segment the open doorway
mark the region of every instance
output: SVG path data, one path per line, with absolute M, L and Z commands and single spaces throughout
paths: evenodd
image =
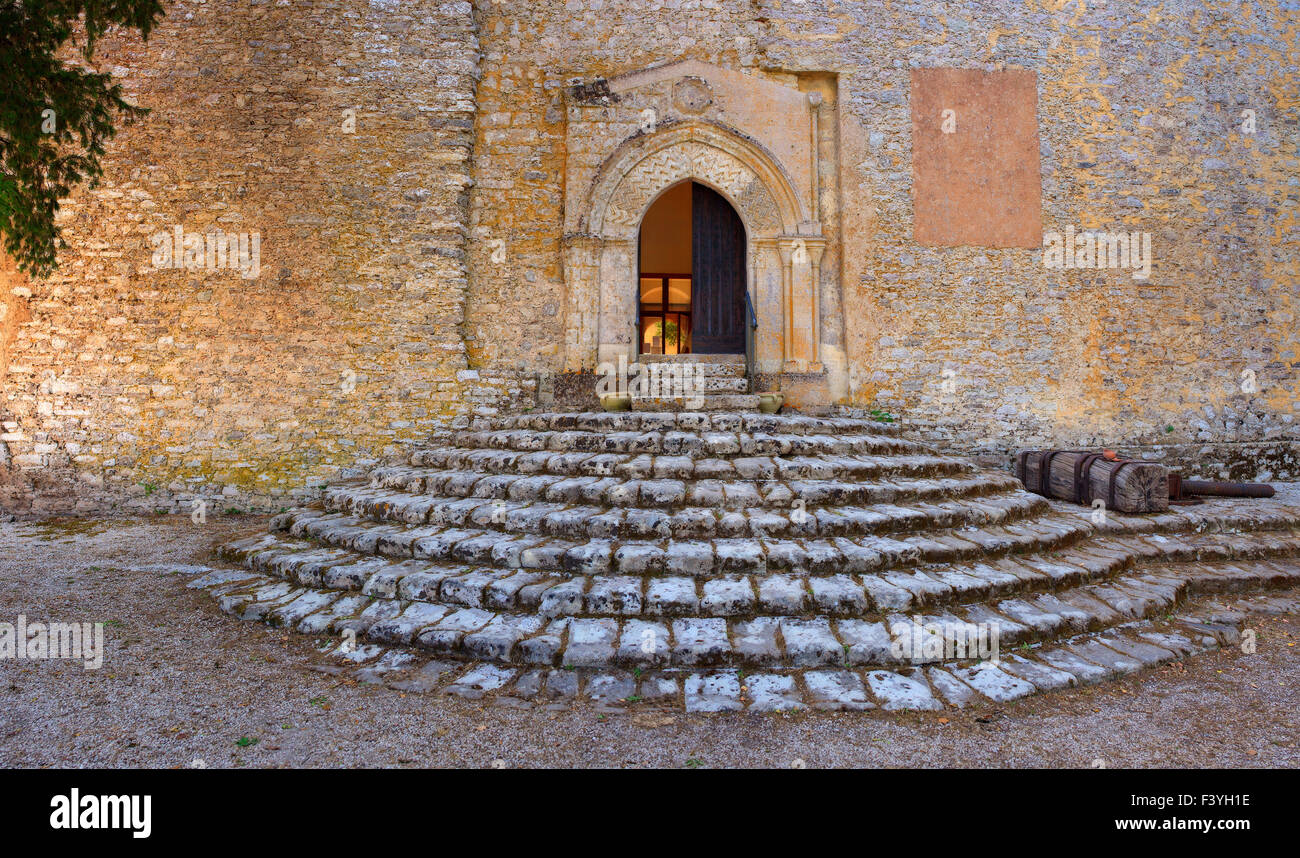
M 691 354 L 692 244 L 692 183 L 687 181 L 672 187 L 659 197 L 646 213 L 640 232 L 640 354 Z
M 660 355 L 709 354 L 740 354 L 744 352 L 745 234 L 740 217 L 722 196 L 703 184 L 686 181 L 667 189 L 650 207 L 641 223 L 639 254 L 639 353 Z

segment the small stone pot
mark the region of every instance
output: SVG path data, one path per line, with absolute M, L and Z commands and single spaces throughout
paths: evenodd
M 778 412 L 784 404 L 784 394 L 777 391 L 759 393 L 759 412 L 767 414 L 773 414 Z
M 625 412 L 630 410 L 631 406 L 631 395 L 627 393 L 607 393 L 600 395 L 600 400 L 602 408 L 608 412 Z

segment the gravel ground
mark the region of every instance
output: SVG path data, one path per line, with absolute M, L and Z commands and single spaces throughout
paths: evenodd
M 311 639 L 222 615 L 208 596 L 184 588 L 182 579 L 152 571 L 121 571 L 122 567 L 211 561 L 211 547 L 235 533 L 265 528 L 265 518 L 223 518 L 198 527 L 182 516 L 151 519 L 0 524 L 0 620 L 108 622 L 106 664 L 97 672 L 70 661 L 0 661 L 0 764 L 9 767 L 313 767 L 487 767 L 499 760 L 512 767 L 788 767 L 801 761 L 809 767 L 1296 767 L 1300 762 L 1300 670 L 1297 659 L 1300 617 L 1253 617 L 1248 624 L 1259 636 L 1257 653 L 1214 652 L 1109 684 L 1028 698 L 1002 707 L 938 713 L 831 713 L 698 715 L 633 707 L 626 713 L 602 714 L 583 702 L 565 711 L 519 710 L 456 699 L 398 692 L 321 673 L 329 663 L 313 649 Z

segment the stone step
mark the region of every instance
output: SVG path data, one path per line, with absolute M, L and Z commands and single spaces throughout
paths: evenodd
M 517 610 L 533 609 L 566 614 L 732 615 L 741 614 L 800 615 L 813 610 L 829 615 L 855 617 L 906 613 L 943 606 L 1023 599 L 1039 605 L 1028 612 L 1045 610 L 1065 616 L 1078 608 L 1094 614 L 1105 609 L 1083 597 L 1074 597 L 1072 607 L 1062 607 L 1057 594 L 1125 575 L 1139 582 L 1138 589 L 1169 590 L 1166 603 L 1188 586 L 1200 593 L 1228 593 L 1294 584 L 1300 568 L 1288 559 L 1300 555 L 1300 539 L 1263 541 L 1241 536 L 1233 547 L 1238 559 L 1203 562 L 1122 553 L 1122 545 L 1083 545 L 1063 551 L 916 565 L 908 569 L 883 565 L 874 572 L 845 573 L 838 567 L 789 566 L 784 571 L 708 573 L 701 552 L 678 551 L 679 565 L 652 570 L 609 570 L 600 574 L 570 574 L 532 564 L 525 548 L 498 543 L 488 555 L 465 561 L 384 557 L 267 533 L 225 546 L 223 556 L 256 572 L 281 577 L 297 585 L 359 591 L 373 597 L 422 599 L 466 606 Z M 1099 602 L 1114 603 L 1104 595 Z
M 791 495 L 776 483 L 766 500 L 751 483 L 732 484 L 749 489 L 750 505 L 732 510 L 720 504 L 689 506 L 684 482 L 671 480 L 627 481 L 604 477 L 572 490 L 585 503 L 462 497 L 453 499 L 361 487 L 342 487 L 328 491 L 322 503 L 325 511 L 346 513 L 361 522 L 391 522 L 432 536 L 439 528 L 465 528 L 575 540 L 696 539 L 759 537 L 851 537 L 939 528 L 976 527 L 995 522 L 1010 524 L 1042 512 L 1046 508 L 1039 497 L 1025 492 L 864 506 L 828 505 L 788 501 Z
M 717 411 L 724 412 L 747 411 L 758 411 L 760 398 L 757 394 L 737 393 L 708 393 L 704 395 L 692 397 L 632 396 L 631 403 L 632 410 L 638 412 L 704 412 Z
M 1032 694 L 1095 683 L 1223 646 L 1236 630 L 1230 626 L 1215 627 L 1218 637 L 1201 634 L 1186 624 L 1143 621 L 1103 634 L 1081 636 L 1068 646 L 1007 655 L 995 662 L 954 661 L 927 667 L 866 668 L 839 664 L 799 669 L 763 668 L 600 668 L 528 666 L 505 667 L 488 662 L 458 662 L 410 656 L 403 652 L 374 646 L 359 660 L 354 653 L 336 653 L 339 658 L 376 666 L 358 668 L 357 676 L 404 691 L 432 692 L 509 705 L 566 708 L 581 696 L 606 709 L 634 711 L 642 705 L 673 706 L 689 712 L 747 711 L 756 713 L 787 712 L 811 709 L 834 711 L 927 711 L 1007 703 Z
M 689 376 L 702 377 L 707 380 L 714 379 L 747 379 L 747 367 L 742 363 L 738 364 L 713 362 L 690 362 Z M 684 377 L 688 374 L 672 366 L 672 362 L 651 362 L 650 367 L 643 372 L 645 376 L 651 378 L 664 378 L 676 375 Z
M 531 535 L 513 536 L 477 529 L 410 528 L 369 524 L 346 515 L 300 515 L 287 524 L 290 540 L 274 533 L 258 539 L 236 541 L 221 549 L 230 562 L 250 562 L 251 556 L 265 551 L 284 553 L 342 549 L 361 555 L 356 562 L 371 558 L 495 566 L 505 572 L 520 568 L 567 577 L 601 575 L 656 577 L 686 576 L 703 579 L 731 575 L 821 575 L 882 573 L 876 600 L 889 609 L 904 608 L 935 593 L 952 593 L 956 585 L 969 588 L 971 576 L 930 571 L 941 583 L 915 576 L 915 566 L 971 561 L 1006 565 L 1000 558 L 1012 553 L 1029 554 L 1070 545 L 1087 535 L 1086 528 L 1069 529 L 1035 521 L 1024 527 L 1011 526 L 941 531 L 918 536 L 805 539 L 728 539 L 678 541 L 634 540 L 617 544 L 609 540 L 572 541 Z M 1087 554 L 1049 565 L 1048 572 L 994 570 L 992 579 L 1018 586 L 1018 579 L 1048 581 L 1056 567 L 1068 570 L 1061 574 L 1106 574 L 1121 567 L 1127 555 L 1112 552 Z M 895 572 L 913 577 L 891 579 Z
M 703 579 L 733 575 L 856 575 L 882 573 L 876 600 L 887 609 L 903 609 L 936 593 L 954 593 L 953 581 L 969 587 L 969 575 L 916 577 L 915 567 L 968 561 L 992 564 L 1013 553 L 1026 555 L 1070 546 L 1090 533 L 1085 527 L 1038 520 L 1014 525 L 932 531 L 921 535 L 866 536 L 801 539 L 759 538 L 719 538 L 711 540 L 591 540 L 580 542 L 535 535 L 510 535 L 478 528 L 413 527 L 375 524 L 344 515 L 305 510 L 277 522 L 287 530 L 230 543 L 220 549 L 224 558 L 233 563 L 252 562 L 260 552 L 292 553 L 342 549 L 361 555 L 355 562 L 372 558 L 497 567 L 504 572 L 521 569 L 567 577 L 600 575 L 656 577 L 682 576 Z M 1017 587 L 1020 580 L 1050 581 L 1055 566 L 1069 570 L 1062 574 L 1105 574 L 1120 568 L 1127 556 L 1113 551 L 1072 556 L 1042 572 L 1021 569 L 1017 574 L 995 569 L 991 578 Z M 913 577 L 890 579 L 895 572 Z
M 746 363 L 746 356 L 742 354 L 692 354 L 681 355 L 667 355 L 645 354 L 639 355 L 636 360 L 641 363 L 684 363 L 712 365 L 728 365 L 744 367 Z
M 883 455 L 857 454 L 849 456 L 818 455 L 781 457 L 737 463 L 734 459 L 701 455 L 654 456 L 650 454 L 540 451 L 527 453 L 507 450 L 489 450 L 458 447 L 443 447 L 412 452 L 409 466 L 384 466 L 372 472 L 385 484 L 415 492 L 424 492 L 429 469 L 499 475 L 620 477 L 626 479 L 672 478 L 702 480 L 716 479 L 733 480 L 756 474 L 760 479 L 837 479 L 841 480 L 938 477 L 976 472 L 967 460 L 924 453 Z
M 723 377 L 706 377 L 704 381 L 704 391 L 706 395 L 719 394 L 747 394 L 749 390 L 749 382 L 747 378 L 727 376 Z
M 613 582 L 594 584 L 586 593 L 562 592 L 550 602 L 544 591 L 536 603 L 519 604 L 528 614 L 505 610 L 488 595 L 481 604 L 443 603 L 423 597 L 439 595 L 435 585 L 407 586 L 408 576 L 389 591 L 376 588 L 358 598 L 349 593 L 301 587 L 266 576 L 254 576 L 239 582 L 222 581 L 215 589 L 223 610 L 246 619 L 262 619 L 303 632 L 340 634 L 347 629 L 376 644 L 413 646 L 443 657 L 554 666 L 647 668 L 713 666 L 810 668 L 815 667 L 914 667 L 965 658 L 988 657 L 991 645 L 1004 656 L 1018 648 L 1027 653 L 1039 642 L 1067 639 L 1066 650 L 1096 663 L 1090 649 L 1100 643 L 1146 664 L 1135 642 L 1119 642 L 1117 628 L 1158 615 L 1169 615 L 1191 592 L 1189 580 L 1169 574 L 1120 576 L 1102 584 L 1071 588 L 1035 602 L 1014 598 L 939 612 L 892 614 L 878 621 L 822 614 L 798 616 L 753 616 L 758 597 L 751 593 L 747 616 L 733 609 L 737 596 L 720 588 L 696 594 L 699 615 L 675 616 L 673 612 L 640 611 L 642 596 Z M 806 594 L 812 610 L 834 610 L 839 602 L 814 590 Z M 1300 567 L 1291 566 L 1285 578 L 1289 587 L 1300 583 Z M 508 583 L 498 592 L 527 592 L 531 585 L 509 589 Z M 709 614 L 710 606 L 728 609 L 724 615 Z M 441 583 L 444 594 L 456 583 L 452 579 Z M 578 615 L 585 604 L 589 615 Z
M 1276 612 L 1296 604 L 1256 592 L 1300 584 L 1300 504 L 1285 491 L 1273 502 L 1217 501 L 1144 517 L 1106 513 L 1033 496 L 1006 474 L 982 470 L 899 435 L 896 426 L 862 419 L 674 411 L 547 413 L 457 419 L 405 465 L 378 467 L 366 479 L 332 486 L 318 505 L 274 517 L 271 531 L 222 545 L 219 555 L 244 569 L 207 572 L 203 584 L 230 613 L 319 635 L 355 632 L 361 647 L 341 655 L 375 678 L 419 662 L 436 680 L 445 664 L 455 667 L 447 692 L 472 696 L 542 681 L 604 700 L 628 686 L 629 671 L 683 678 L 676 693 L 689 707 L 725 707 L 729 676 L 769 707 L 790 699 L 820 706 L 919 708 L 999 699 L 1121 673 L 1233 638 L 1231 599 L 1240 594 Z M 1000 646 L 1013 649 L 999 664 L 952 659 L 933 639 L 972 628 L 996 629 Z M 888 646 L 896 639 L 931 643 L 915 659 Z M 1157 619 L 1182 611 L 1192 601 L 1199 605 L 1176 632 Z
M 731 366 L 701 364 L 698 370 L 693 369 L 689 375 L 665 373 L 653 368 L 643 375 L 632 378 L 629 383 L 630 392 L 637 398 L 652 394 L 658 396 L 748 393 L 749 381 L 742 370 L 734 373 Z
M 538 431 L 560 431 L 577 430 L 593 432 L 635 431 L 732 432 L 792 435 L 816 435 L 831 434 L 845 436 L 866 434 L 896 436 L 902 431 L 899 424 L 849 418 L 808 416 L 796 414 L 744 414 L 672 412 L 662 414 L 594 411 L 590 412 L 540 412 L 490 417 L 460 418 L 453 422 L 453 428 L 480 431 L 527 429 Z
M 783 512 L 816 507 L 929 502 L 1023 491 L 1013 477 L 989 471 L 938 478 L 900 476 L 872 481 L 851 481 L 831 479 L 775 479 L 761 482 L 726 479 L 675 479 L 675 474 L 666 466 L 657 478 L 646 480 L 634 476 L 487 474 L 482 472 L 423 468 L 391 468 L 372 471 L 370 484 L 344 484 L 325 492 L 327 506 L 378 519 L 390 518 L 412 524 L 427 521 L 431 505 L 444 501 L 469 498 L 617 506 L 665 509 L 693 506 L 721 509 L 773 509 Z
M 1300 505 L 1270 500 L 1267 504 L 1228 498 L 1205 498 L 1201 504 L 1190 506 L 1174 506 L 1164 513 L 1156 514 L 1127 515 L 1110 511 L 1098 522 L 1092 509 L 1062 501 L 1052 500 L 1048 503 L 1057 514 L 1088 520 L 1101 532 L 1147 533 L 1189 531 L 1230 533 L 1243 531 L 1300 529 Z
M 583 430 L 547 431 L 516 429 L 490 431 L 458 430 L 447 433 L 440 446 L 508 450 L 519 452 L 595 452 L 700 456 L 716 458 L 868 454 L 883 455 L 934 452 L 924 445 L 901 438 L 866 434 L 845 436 L 772 434 L 717 431 L 711 432 L 641 430 L 596 432 Z M 754 478 L 765 478 L 777 467 L 769 461 L 754 471 Z
M 1011 551 L 1025 552 L 1069 545 L 1094 533 L 1094 524 L 1077 516 L 1053 513 L 1002 526 L 898 534 L 910 550 L 899 550 L 896 544 L 884 554 L 890 563 L 940 563 L 973 558 L 993 560 Z M 1109 569 L 1115 557 L 1175 557 L 1181 559 L 1219 559 L 1284 554 L 1300 540 L 1300 530 L 1263 531 L 1247 534 L 1194 533 L 1180 517 L 1168 517 L 1162 526 L 1179 529 L 1164 534 L 1136 533 L 1095 537 L 1082 547 L 1091 550 L 1066 561 L 1090 570 Z M 728 564 L 739 564 L 741 556 L 767 556 L 778 570 L 838 568 L 849 551 L 852 563 L 861 564 L 865 556 L 854 543 L 838 538 L 831 541 L 787 539 L 751 541 L 727 539 L 722 543 Z M 554 569 L 563 570 L 585 563 L 587 549 L 583 544 L 534 535 L 502 537 L 482 530 L 450 528 L 456 544 L 445 547 L 465 559 L 482 556 L 481 542 L 494 545 L 491 557 L 502 562 L 528 548 L 537 566 L 546 558 L 556 558 Z M 372 524 L 341 513 L 328 513 L 319 509 L 299 509 L 273 519 L 273 530 L 288 529 L 295 537 L 307 537 L 334 525 L 344 526 L 347 544 L 360 544 L 373 554 L 382 535 L 389 551 L 414 538 L 408 526 Z M 662 541 L 628 540 L 613 555 L 612 566 L 622 573 L 639 573 L 647 569 L 674 571 Z M 671 556 L 679 559 L 698 553 L 698 548 L 678 547 Z M 696 569 L 695 574 L 713 574 L 715 562 Z M 875 536 L 874 547 L 900 542 Z M 427 528 L 445 542 L 447 530 Z M 706 540 L 710 558 L 716 561 L 720 555 Z M 997 508 L 989 508 L 992 518 L 1000 514 Z M 765 569 L 766 562 L 753 564 Z
M 576 666 L 506 666 L 484 661 L 454 661 L 378 645 L 335 648 L 334 656 L 354 669 L 356 678 L 408 693 L 437 693 L 513 707 L 530 706 L 565 709 L 581 697 L 608 711 L 635 711 L 646 705 L 661 713 L 667 706 L 694 712 L 746 711 L 756 713 L 788 712 L 812 709 L 832 711 L 925 711 L 1004 704 L 1029 695 L 1098 682 L 1225 645 L 1237 630 L 1230 626 L 1215 626 L 1216 635 L 1203 635 L 1189 624 L 1144 621 L 1104 634 L 1082 636 L 1067 646 L 1010 654 L 994 662 L 953 661 L 926 667 L 866 668 L 839 664 L 805 668 L 587 668 Z

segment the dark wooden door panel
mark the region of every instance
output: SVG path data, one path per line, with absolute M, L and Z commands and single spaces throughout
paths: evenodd
M 739 354 L 745 352 L 743 296 L 745 285 L 745 239 L 743 223 L 729 203 L 720 194 L 697 182 L 693 185 L 692 264 L 692 351 L 702 354 Z

